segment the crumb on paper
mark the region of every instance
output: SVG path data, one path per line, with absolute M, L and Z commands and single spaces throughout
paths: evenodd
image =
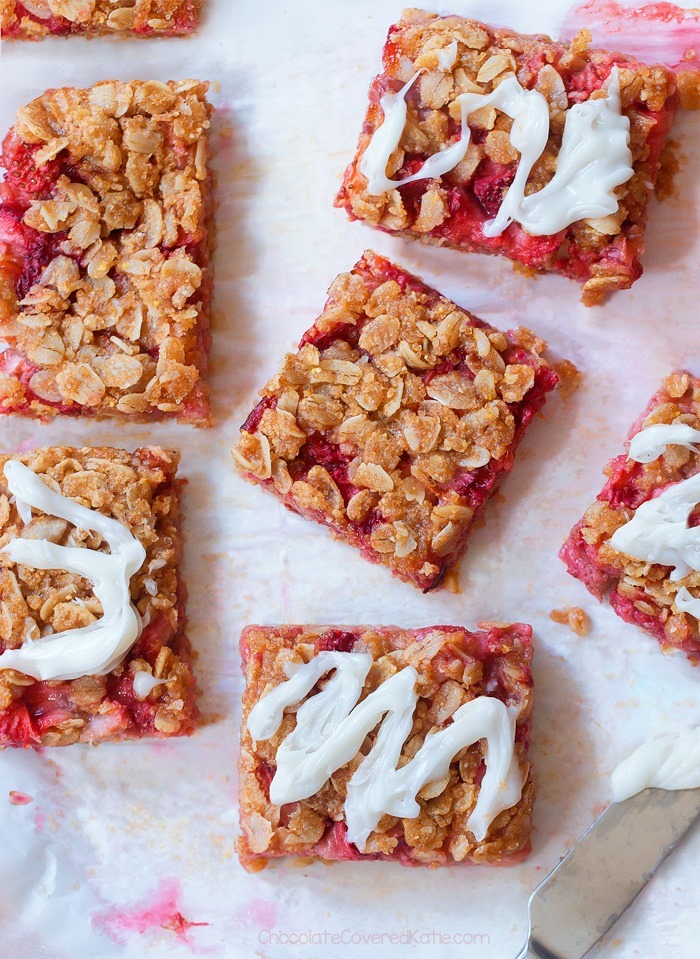
M 9 802 L 13 805 L 27 805 L 33 802 L 33 797 L 25 793 L 14 790 L 9 791 Z
M 580 385 L 582 375 L 579 369 L 570 360 L 564 359 L 552 364 L 559 377 L 558 393 L 565 399 L 577 391 Z
M 455 594 L 461 594 L 462 592 L 459 581 L 459 575 L 457 569 L 451 569 L 446 574 L 443 580 L 443 588 L 448 592 Z
M 512 268 L 514 272 L 523 276 L 529 279 L 534 279 L 538 277 L 538 272 L 535 268 L 529 267 L 517 261 L 513 261 Z
M 590 624 L 589 618 L 585 611 L 579 607 L 569 607 L 569 608 L 558 610 L 552 610 L 550 613 L 550 619 L 556 623 L 566 625 L 578 636 L 583 636 L 588 633 Z
M 680 143 L 675 140 L 669 139 L 662 149 L 660 157 L 660 167 L 655 190 L 657 198 L 662 202 L 679 194 L 675 185 L 675 178 L 685 162 L 686 158 L 680 151 Z

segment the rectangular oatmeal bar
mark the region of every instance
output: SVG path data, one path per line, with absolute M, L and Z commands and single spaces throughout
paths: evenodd
M 385 231 L 471 252 L 502 254 L 531 272 L 558 272 L 582 283 L 583 303 L 594 304 L 608 291 L 629 288 L 641 274 L 645 222 L 660 164 L 659 160 L 678 102 L 674 73 L 659 65 L 649 66 L 618 53 L 588 49 L 585 32 L 569 44 L 556 43 L 542 35 L 526 36 L 457 16 L 444 17 L 409 9 L 388 32 L 381 73 L 371 82 L 368 109 L 354 159 L 347 170 L 335 203 L 351 216 Z M 573 185 L 578 199 L 561 215 Z M 613 137 L 619 157 L 611 157 Z
M 389 567 L 396 576 L 426 591 L 439 586 L 448 568 L 464 550 L 473 521 L 512 466 L 517 444 L 559 378 L 540 356 L 546 345 L 525 329 L 502 334 L 389 261 L 368 250 L 350 273 L 341 274 L 332 285 L 323 312 L 261 393 L 262 398 L 244 424 L 233 456 L 244 477 L 266 488 L 292 510 L 329 527 L 333 535 L 360 549 L 366 558 Z
M 209 84 L 195 80 L 151 81 L 104 81 L 86 89 L 66 88 L 49 90 L 18 111 L 16 123 L 4 140 L 0 162 L 8 172 L 0 188 L 0 339 L 6 347 L 0 358 L 0 411 L 47 419 L 55 414 L 109 416 L 148 421 L 168 417 L 202 426 L 211 422 L 204 382 L 209 348 L 210 268 L 212 180 L 207 161 L 207 139 L 211 110 L 205 96 Z
M 51 36 L 93 36 L 108 35 L 138 38 L 187 35 L 199 28 L 202 0 L 112 0 L 20 0 L 0 0 L 0 32 L 3 39 L 37 40 Z
M 179 498 L 184 481 L 176 478 L 179 454 L 156 447 L 138 448 L 134 453 L 111 448 L 54 447 L 0 457 L 0 747 L 62 746 L 76 743 L 192 734 L 198 714 L 188 641 L 184 632 L 186 592 L 179 573 L 182 550 Z M 123 551 L 132 557 L 119 586 L 115 569 Z M 43 497 L 53 497 L 42 509 L 31 503 L 33 482 Z
M 242 631 L 241 646 L 245 682 L 239 767 L 241 834 L 237 846 L 242 865 L 255 872 L 271 859 L 291 854 L 328 860 L 389 860 L 408 866 L 459 863 L 509 863 L 525 857 L 530 847 L 531 816 L 534 794 L 528 757 L 532 704 L 531 627 L 517 624 L 482 624 L 476 633 L 459 626 L 438 626 L 416 630 L 365 626 L 251 626 Z M 306 755 L 301 763 L 294 756 L 297 747 Z M 348 729 L 351 714 L 354 732 Z
M 627 451 L 611 460 L 605 469 L 607 481 L 596 501 L 573 528 L 560 553 L 570 573 L 582 582 L 601 601 L 607 593 L 612 608 L 624 621 L 638 625 L 655 636 L 664 651 L 680 648 L 693 661 L 700 661 L 700 510 L 700 379 L 682 370 L 668 376 L 628 434 Z

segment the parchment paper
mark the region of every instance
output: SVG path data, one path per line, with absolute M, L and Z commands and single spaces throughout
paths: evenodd
M 45 427 L 6 418 L 0 424 L 0 444 L 7 449 L 64 443 L 174 446 L 182 449 L 189 612 L 204 723 L 193 739 L 0 754 L 0 955 L 18 959 L 244 957 L 332 959 L 398 956 L 512 959 L 525 939 L 527 895 L 610 799 L 609 772 L 642 738 L 660 728 L 700 721 L 699 674 L 680 655 L 662 656 L 653 640 L 596 604 L 555 555 L 570 527 L 601 487 L 601 471 L 662 377 L 678 364 L 698 367 L 698 141 L 700 114 L 679 116 L 675 134 L 687 159 L 677 180 L 677 196 L 651 209 L 644 278 L 601 308 L 582 308 L 577 285 L 561 278 L 525 279 L 504 260 L 420 247 L 347 222 L 331 205 L 341 172 L 352 153 L 386 30 L 402 9 L 399 0 L 209 0 L 210 15 L 200 36 L 184 41 L 56 41 L 2 46 L 0 128 L 10 127 L 17 107 L 51 85 L 88 85 L 102 78 L 211 78 L 217 113 L 213 140 L 220 186 L 212 386 L 218 425 L 208 433 L 162 423 L 151 427 L 59 420 Z M 536 627 L 536 719 L 532 751 L 539 785 L 533 855 L 520 867 L 411 870 L 388 864 L 276 865 L 252 877 L 243 872 L 234 856 L 237 734 L 240 691 L 238 636 L 244 623 L 323 622 L 472 625 L 482 619 L 525 620 Z M 317 315 L 332 277 L 352 266 L 366 246 L 388 255 L 497 327 L 527 324 L 584 372 L 581 389 L 569 399 L 555 396 L 530 431 L 499 502 L 492 504 L 460 568 L 461 594 L 420 594 L 236 478 L 229 451 L 259 388 Z M 695 831 L 593 955 L 602 958 L 696 957 L 700 934 L 700 833 Z M 569 10 L 556 0 L 452 2 L 437 7 L 556 36 Z M 548 619 L 551 609 L 582 605 L 593 619 L 591 633 L 582 639 Z M 9 803 L 11 789 L 33 797 L 26 806 Z

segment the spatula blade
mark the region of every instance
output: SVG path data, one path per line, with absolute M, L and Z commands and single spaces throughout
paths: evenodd
M 622 802 L 611 804 L 595 821 L 562 860 L 536 889 L 529 902 L 530 938 L 521 956 L 539 959 L 581 959 L 627 908 L 648 882 L 658 867 L 700 814 L 700 789 L 672 791 L 648 789 Z

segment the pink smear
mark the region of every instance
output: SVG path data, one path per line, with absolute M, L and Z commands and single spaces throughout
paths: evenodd
M 149 895 L 147 904 L 138 905 L 122 908 L 116 906 L 104 913 L 92 917 L 92 925 L 95 930 L 103 933 L 118 944 L 123 945 L 127 942 L 130 933 L 142 934 L 159 929 L 173 931 L 179 940 L 189 944 L 189 932 L 193 927 L 210 925 L 206 923 L 192 922 L 184 918 L 179 907 L 181 892 L 179 883 L 173 879 L 163 880 L 155 892 Z
M 239 922 L 259 930 L 263 929 L 268 930 L 274 927 L 277 919 L 277 910 L 274 903 L 259 899 L 253 899 L 237 910 L 236 916 Z
M 13 790 L 9 792 L 9 802 L 13 805 L 27 805 L 33 802 L 33 797 L 25 793 Z
M 675 70 L 700 71 L 700 9 L 682 9 L 673 3 L 662 2 L 633 7 L 613 0 L 588 0 L 567 13 L 561 32 L 563 38 L 570 38 L 583 28 L 590 30 L 594 46 L 619 49 L 646 62 L 660 62 Z
M 20 442 L 17 446 L 15 452 L 20 453 L 25 452 L 36 449 L 38 445 L 36 439 L 31 439 Z
M 46 820 L 46 814 L 38 808 L 35 814 L 34 819 L 35 828 L 37 832 L 41 832 L 45 826 Z

